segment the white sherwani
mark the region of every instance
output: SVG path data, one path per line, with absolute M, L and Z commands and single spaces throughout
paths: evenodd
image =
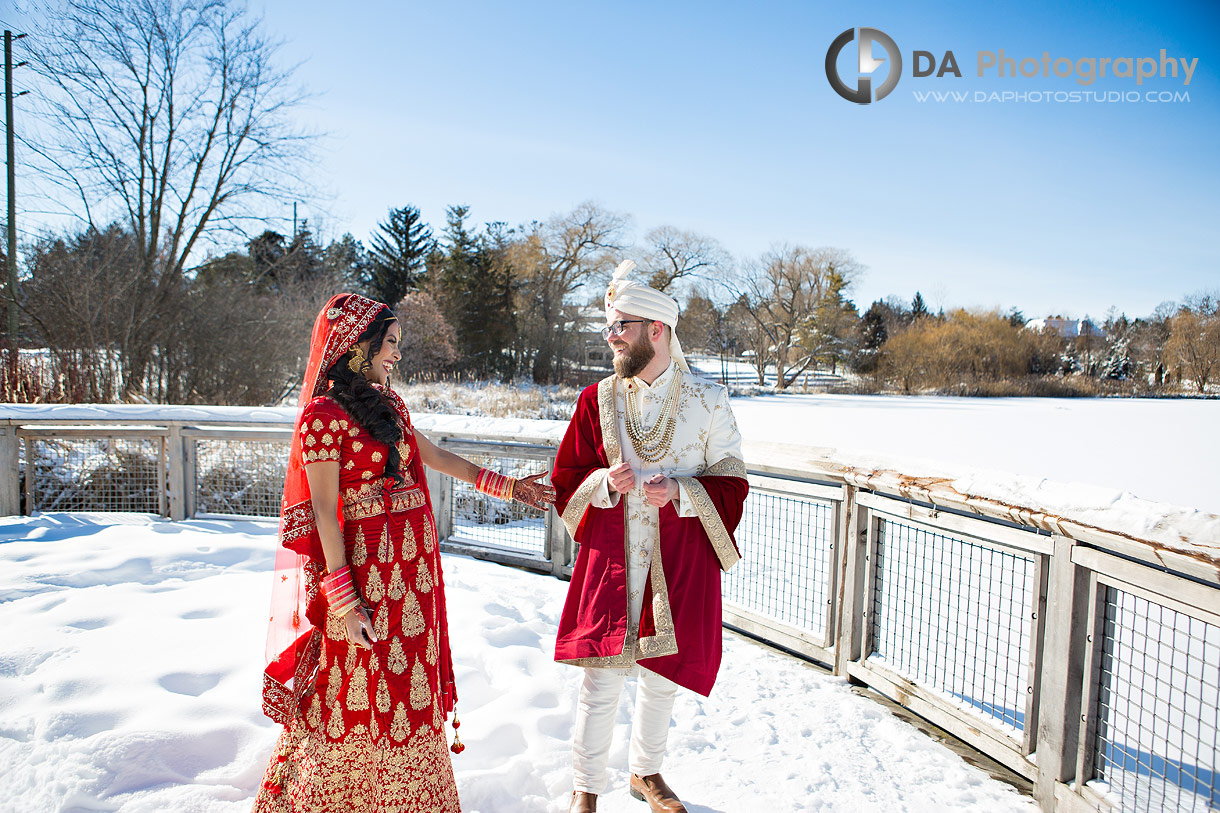
M 640 619 L 644 589 L 653 550 L 658 538 L 659 527 L 658 508 L 645 501 L 643 484 L 658 473 L 667 477 L 694 476 L 727 457 L 742 459 L 742 439 L 728 401 L 728 393 L 725 388 L 689 373 L 682 373 L 682 390 L 678 405 L 677 425 L 669 450 L 655 463 L 643 462 L 633 447 L 626 430 L 626 392 L 633 389 L 638 393 L 643 432 L 647 433 L 656 424 L 677 369 L 673 361 L 651 385 L 638 378 L 616 381 L 616 411 L 622 445 L 622 458 L 635 473 L 635 487 L 626 495 L 629 548 L 628 579 L 631 626 L 637 626 Z M 604 475 L 590 502 L 593 507 L 606 508 L 617 505 L 621 494 L 609 490 L 607 479 Z M 680 517 L 697 517 L 694 505 L 684 486 L 680 485 L 676 509 Z

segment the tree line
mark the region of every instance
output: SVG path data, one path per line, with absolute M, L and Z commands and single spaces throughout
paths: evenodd
M 401 374 L 412 381 L 440 377 L 582 383 L 605 373 L 606 361 L 590 362 L 586 349 L 600 345 L 601 293 L 610 269 L 624 256 L 634 256 L 650 283 L 684 301 L 678 332 L 687 350 L 753 366 L 757 382 L 785 390 L 816 369 L 845 373 L 855 391 L 941 392 L 963 394 L 1158 394 L 1189 388 L 1204 393 L 1220 371 L 1220 299 L 1203 293 L 1135 319 L 1113 312 L 1099 325 L 1082 319 L 1078 335 L 1064 336 L 1052 328 L 1033 329 L 1020 311 L 931 311 L 919 293 L 909 302 L 891 296 L 860 312 L 848 293 L 864 269 L 846 249 L 781 245 L 752 260 L 737 261 L 712 238 L 668 226 L 649 230 L 639 242 L 632 239 L 629 217 L 586 202 L 566 213 L 514 227 L 498 221 L 473 226 L 468 206 L 449 206 L 444 226 L 435 232 L 414 205 L 392 208 L 365 243 L 348 233 L 323 245 L 305 221 L 294 236 L 266 230 L 240 246 L 191 266 L 167 292 L 156 275 L 140 274 L 140 238 L 119 223 L 63 236 L 44 236 L 28 250 L 22 299 L 29 344 L 43 354 L 40 377 L 31 367 L 6 383 L 9 399 L 107 401 L 137 398 L 163 402 L 261 404 L 282 402 L 299 379 L 308 333 L 318 304 L 337 291 L 353 290 L 393 305 L 403 325 Z M 151 319 L 144 303 L 154 298 L 159 304 Z
M 21 287 L 4 294 L 22 313 L 18 335 L 6 335 L 1 395 L 5 400 L 152 401 L 257 404 L 281 402 L 299 379 L 312 318 L 321 302 L 336 291 L 357 290 L 396 307 L 404 326 L 404 371 L 409 377 L 450 376 L 527 380 L 540 384 L 586 381 L 605 360 L 595 358 L 602 288 L 614 263 L 630 255 L 653 286 L 672 293 L 686 304 L 678 332 L 686 348 L 753 365 L 758 382 L 788 389 L 814 369 L 847 370 L 858 388 L 907 391 L 1001 392 L 1012 386 L 1034 392 L 1094 391 L 1103 388 L 1159 392 L 1189 387 L 1205 393 L 1220 368 L 1220 314 L 1215 296 L 1200 294 L 1136 320 L 1113 314 L 1098 328 L 1070 338 L 1027 328 L 1020 313 L 930 312 L 922 299 L 877 301 L 861 313 L 849 295 L 863 268 L 846 249 L 780 244 L 757 258 L 737 261 L 714 238 L 664 224 L 634 238 L 630 216 L 589 203 L 529 223 L 474 222 L 468 207 L 453 205 L 435 230 L 408 201 L 394 207 L 365 243 L 351 234 L 324 241 L 307 224 L 288 235 L 267 229 L 258 214 L 279 201 L 309 199 L 307 164 L 316 136 L 298 127 L 293 114 L 304 95 L 259 22 L 238 2 L 62 0 L 44 8 L 44 28 L 22 41 L 34 80 L 20 137 L 42 206 L 81 225 L 36 237 L 23 248 Z

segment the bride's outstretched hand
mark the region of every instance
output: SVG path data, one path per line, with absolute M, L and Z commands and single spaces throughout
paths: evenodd
M 556 494 L 554 487 L 546 483 L 540 482 L 541 478 L 546 477 L 549 473 L 545 471 L 518 479 L 513 489 L 513 499 L 535 508 L 544 509 L 554 503 Z

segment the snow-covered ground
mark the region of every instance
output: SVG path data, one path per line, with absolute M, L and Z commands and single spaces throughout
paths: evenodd
M 0 641 L 0 811 L 246 811 L 277 732 L 259 710 L 259 681 L 274 539 L 273 523 L 197 520 L 172 524 L 139 515 L 53 514 L 0 520 L 0 589 L 5 631 Z M 1031 800 L 979 771 L 836 679 L 795 660 L 726 633 L 725 666 L 710 700 L 684 693 L 678 701 L 665 774 L 697 813 L 751 813 L 756 810 L 967 811 L 1035 810 Z M 569 747 L 578 671 L 552 662 L 553 637 L 565 587 L 556 579 L 450 555 L 444 559 L 466 751 L 454 761 L 466 811 L 564 811 L 570 783 Z M 627 710 L 624 701 L 612 756 L 612 787 L 599 808 L 607 813 L 644 809 L 625 794 Z
M 1127 493 L 1155 501 L 1220 513 L 1220 404 L 1219 400 L 1090 398 L 1080 399 L 817 395 L 792 394 L 738 398 L 731 401 L 745 437 L 752 441 L 832 447 L 840 457 L 885 457 L 905 470 L 968 468 L 1013 474 L 1064 483 L 1080 483 L 1109 490 L 1117 497 Z

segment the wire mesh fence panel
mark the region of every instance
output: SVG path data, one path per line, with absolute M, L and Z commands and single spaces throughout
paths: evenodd
M 33 509 L 37 511 L 104 511 L 161 513 L 164 496 L 164 483 L 161 472 L 162 441 L 159 437 L 149 438 L 34 437 L 29 439 L 31 460 L 26 461 L 25 477 L 33 476 Z
M 1095 779 L 1088 785 L 1116 797 L 1124 811 L 1199 811 L 1220 809 L 1220 783 L 1217 779 L 1220 743 L 1216 733 L 1220 722 L 1220 627 L 1117 588 L 1106 587 L 1102 649 L 1097 675 L 1097 720 L 1094 757 Z
M 1035 592 L 1035 563 L 1030 559 L 956 536 L 934 532 L 883 517 L 877 523 L 872 590 L 873 602 L 870 661 L 879 661 L 901 675 L 952 697 L 959 705 L 987 717 L 1002 728 L 1017 732 L 1024 731 L 1031 649 L 1031 615 Z
M 290 445 L 283 441 L 201 438 L 196 441 L 195 475 L 196 489 L 196 512 L 278 518 Z
M 740 608 L 775 619 L 816 635 L 825 635 L 827 628 L 830 572 L 834 538 L 834 504 L 828 501 L 753 491 L 747 499 L 736 537 L 743 559 L 722 578 L 722 595 L 725 602 Z
M 450 502 L 450 513 L 452 533 L 464 542 L 528 553 L 541 557 L 545 556 L 546 542 L 546 522 L 545 513 L 516 501 L 506 502 L 477 492 L 473 485 L 457 480 L 452 480 L 452 498 Z M 517 478 L 550 469 L 548 461 L 530 458 L 463 454 L 466 458 L 477 465 Z

